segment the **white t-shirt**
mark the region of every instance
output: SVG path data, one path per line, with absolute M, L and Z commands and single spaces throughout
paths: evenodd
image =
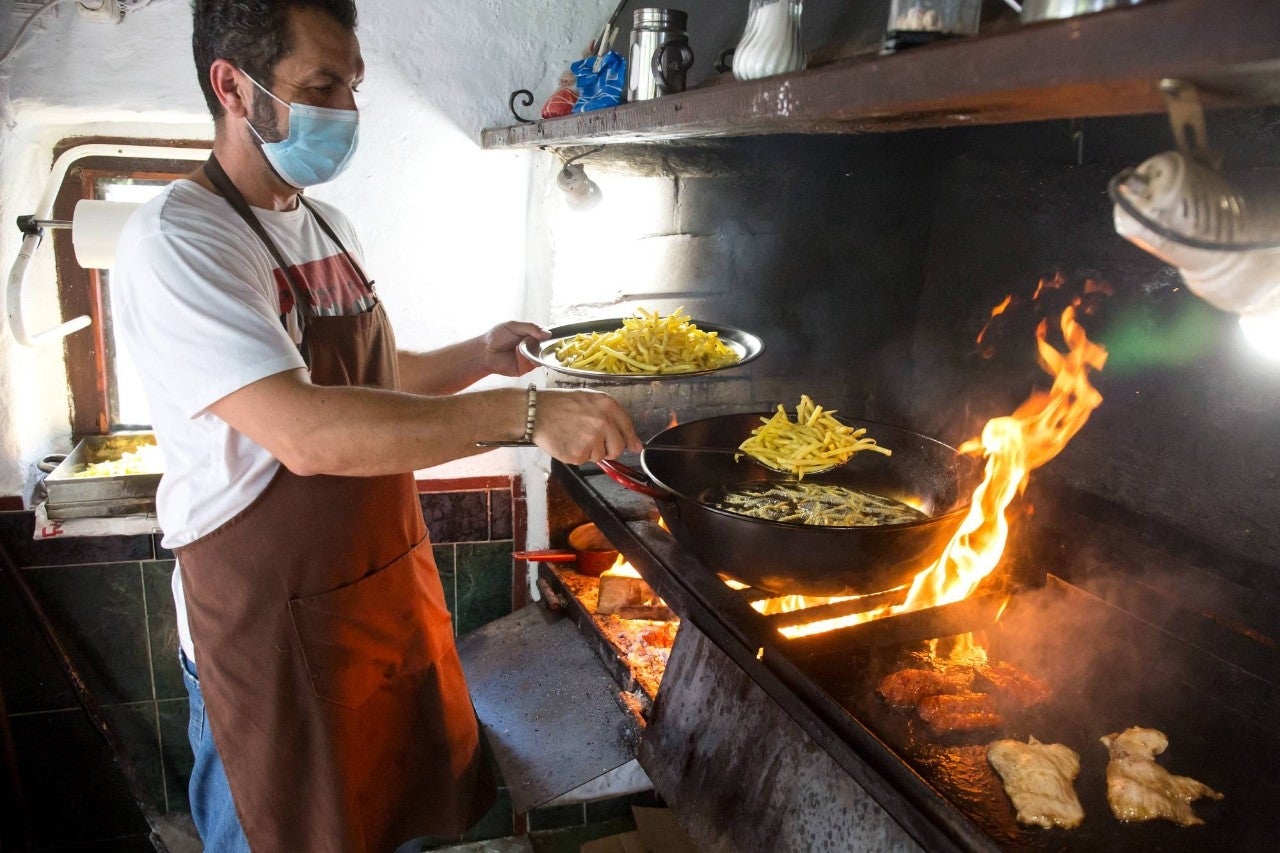
M 265 450 L 206 409 L 232 392 L 271 375 L 306 366 L 296 345 L 300 338 L 287 281 L 262 241 L 221 197 L 184 178 L 175 182 L 132 214 L 121 235 L 112 281 L 114 320 L 145 386 L 156 435 L 166 463 L 156 499 L 164 548 L 179 548 L 211 532 L 248 506 L 265 489 L 280 463 Z M 315 314 L 346 315 L 370 310 L 375 300 L 341 250 L 320 228 L 313 214 L 300 204 L 292 211 L 253 210 L 308 294 Z M 346 218 L 329 204 L 313 202 L 349 251 L 362 264 L 357 237 Z M 180 642 L 185 653 L 194 660 L 179 572 L 173 573 Z

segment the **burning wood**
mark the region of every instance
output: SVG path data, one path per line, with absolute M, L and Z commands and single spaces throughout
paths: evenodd
M 650 604 L 646 605 L 623 605 L 613 613 L 622 619 L 658 621 L 668 621 L 676 618 L 675 612 L 664 604 Z
M 650 700 L 656 696 L 679 625 L 679 619 L 625 561 L 619 560 L 619 564 L 597 578 L 558 568 L 550 569 L 625 665 L 633 678 Z M 606 594 L 616 602 L 621 599 L 641 602 L 600 605 L 601 598 Z M 612 606 L 615 612 L 604 612 Z
M 600 577 L 599 591 L 596 612 L 602 614 L 620 613 L 621 608 L 652 605 L 659 600 L 650 586 L 626 563 L 622 567 L 616 566 L 603 573 Z M 633 618 L 649 618 L 647 617 L 629 617 Z

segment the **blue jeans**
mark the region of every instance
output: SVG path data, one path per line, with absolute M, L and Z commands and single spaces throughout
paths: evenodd
M 190 716 L 187 734 L 195 757 L 189 784 L 189 795 L 193 819 L 206 850 L 221 853 L 249 853 L 249 846 L 234 806 L 225 771 L 206 720 L 203 693 L 196 675 L 195 664 L 179 651 L 184 683 L 189 696 Z
M 188 735 L 194 756 L 194 763 L 189 784 L 189 794 L 192 816 L 206 851 L 210 853 L 249 853 L 249 846 L 234 806 L 224 768 L 206 721 L 203 694 L 197 677 L 195 664 L 179 651 L 183 678 L 189 697 L 190 715 Z M 396 853 L 416 853 L 422 850 L 422 841 L 415 838 L 397 848 Z

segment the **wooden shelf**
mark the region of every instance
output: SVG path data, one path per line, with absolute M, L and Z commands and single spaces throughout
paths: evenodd
M 484 148 L 540 147 L 665 141 L 690 138 L 789 133 L 846 133 L 1137 114 L 1164 111 L 1159 80 L 1173 76 L 1199 85 L 1206 107 L 1280 103 L 1280 2 L 1276 0 L 1150 0 L 1145 4 L 1059 21 L 1027 25 L 1005 33 L 949 41 L 884 56 L 848 60 L 807 71 L 747 82 L 725 81 L 679 94 L 556 119 L 483 130 Z

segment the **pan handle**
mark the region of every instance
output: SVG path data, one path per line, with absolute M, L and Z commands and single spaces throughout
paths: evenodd
M 609 459 L 605 459 L 596 463 L 599 468 L 614 481 L 628 489 L 655 499 L 669 499 L 671 494 L 654 485 L 643 472 L 631 466 Z
M 576 561 L 577 555 L 575 551 L 557 550 L 548 550 L 538 551 L 513 551 L 512 557 L 519 560 L 555 563 L 571 562 Z

